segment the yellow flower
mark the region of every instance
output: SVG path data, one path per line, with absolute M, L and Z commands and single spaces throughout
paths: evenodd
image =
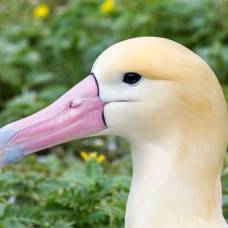
M 91 152 L 89 155 L 89 156 L 91 159 L 95 159 L 96 161 L 97 156 L 97 152 Z
M 108 13 L 110 13 L 114 11 L 114 0 L 104 0 L 104 1 L 100 6 L 100 11 L 105 14 Z
M 98 163 L 101 163 L 105 161 L 106 159 L 105 155 L 102 154 L 98 156 L 96 160 L 97 160 Z
M 97 152 L 86 153 L 88 152 L 82 151 L 80 154 L 83 160 L 86 161 L 90 160 L 94 160 L 98 163 L 101 163 L 105 161 L 106 159 L 105 155 L 101 154 L 99 156 Z
M 89 159 L 89 154 L 87 152 L 83 151 L 80 153 L 80 154 L 83 160 L 86 161 Z
M 40 4 L 36 6 L 33 10 L 33 16 L 37 18 L 43 18 L 47 17 L 49 13 L 49 9 L 47 5 L 43 4 Z

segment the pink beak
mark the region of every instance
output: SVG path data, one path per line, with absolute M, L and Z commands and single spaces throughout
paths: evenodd
M 51 105 L 40 111 L 28 117 L 10 124 L 0 129 L 0 167 L 2 167 L 17 160 L 18 160 L 27 155 L 71 140 L 87 137 L 100 131 L 106 128 L 103 116 L 103 109 L 104 105 L 102 101 L 99 97 L 99 91 L 96 78 L 91 74 L 78 84 L 71 89 Z

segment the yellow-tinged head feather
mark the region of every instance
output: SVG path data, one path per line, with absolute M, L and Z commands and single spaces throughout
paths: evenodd
M 99 65 L 107 80 L 113 77 L 113 71 L 115 71 L 116 75 L 123 74 L 127 72 L 138 72 L 144 77 L 153 80 L 166 80 L 182 82 L 186 89 L 191 87 L 191 93 L 194 86 L 196 96 L 203 91 L 204 93 L 214 98 L 218 95 L 220 102 L 217 101 L 217 106 L 222 101 L 220 108 L 224 105 L 224 97 L 220 86 L 215 75 L 206 62 L 193 52 L 180 44 L 165 38 L 151 37 L 139 37 L 120 42 L 112 46 L 102 53 L 95 62 L 94 66 Z
M 185 115 L 185 125 L 189 125 L 189 129 L 198 127 L 198 129 L 209 129 L 216 127 L 221 129 L 221 134 L 225 135 L 225 126 L 227 126 L 227 109 L 225 99 L 220 85 L 215 75 L 206 62 L 193 52 L 180 44 L 164 38 L 154 37 L 139 37 L 120 42 L 110 47 L 101 54 L 95 62 L 92 70 L 96 76 L 100 77 L 102 82 L 108 84 L 125 73 L 130 72 L 135 72 L 152 81 L 168 82 L 166 84 L 168 89 L 172 88 L 171 94 L 162 87 L 159 95 L 165 99 L 156 101 L 155 94 L 151 91 L 147 91 L 144 87 L 139 93 L 146 93 L 147 99 L 151 99 L 151 104 L 160 106 L 159 102 L 167 102 L 167 108 L 163 111 L 168 111 L 178 108 L 180 112 L 176 114 L 169 120 L 174 124 L 178 125 Z M 176 102 L 181 104 L 178 106 L 173 104 Z M 166 97 L 172 95 L 171 99 Z M 148 85 L 147 90 L 150 89 Z M 162 120 L 162 116 L 159 118 Z
M 213 73 L 205 62 L 201 58 L 191 51 L 178 43 L 175 42 L 168 39 L 155 37 L 140 37 L 123 41 L 113 45 L 101 54 L 95 63 L 95 65 L 101 63 L 105 70 L 110 70 L 111 72 L 113 68 L 117 68 L 121 72 L 131 71 L 140 72 L 145 78 L 160 80 L 192 80 L 192 78 L 198 79 L 203 77 L 208 78 L 208 75 L 213 75 Z

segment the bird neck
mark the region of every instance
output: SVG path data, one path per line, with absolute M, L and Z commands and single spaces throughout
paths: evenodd
M 130 192 L 127 205 L 126 220 L 126 228 L 137 228 L 141 227 L 146 228 L 164 228 L 168 227 L 179 228 L 185 227 L 186 228 L 222 228 L 227 227 L 222 214 L 221 186 L 220 177 L 222 162 L 222 158 L 208 157 L 217 153 L 223 154 L 223 151 L 213 151 L 216 147 L 203 139 L 193 142 L 185 140 L 183 134 L 173 134 L 155 142 L 151 141 L 141 141 L 135 140 L 131 142 L 132 148 L 133 170 L 133 174 Z

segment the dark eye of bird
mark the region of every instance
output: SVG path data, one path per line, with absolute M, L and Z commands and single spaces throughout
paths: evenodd
M 138 73 L 130 72 L 128 73 L 126 73 L 123 78 L 123 82 L 128 84 L 133 85 L 140 81 L 142 77 Z

